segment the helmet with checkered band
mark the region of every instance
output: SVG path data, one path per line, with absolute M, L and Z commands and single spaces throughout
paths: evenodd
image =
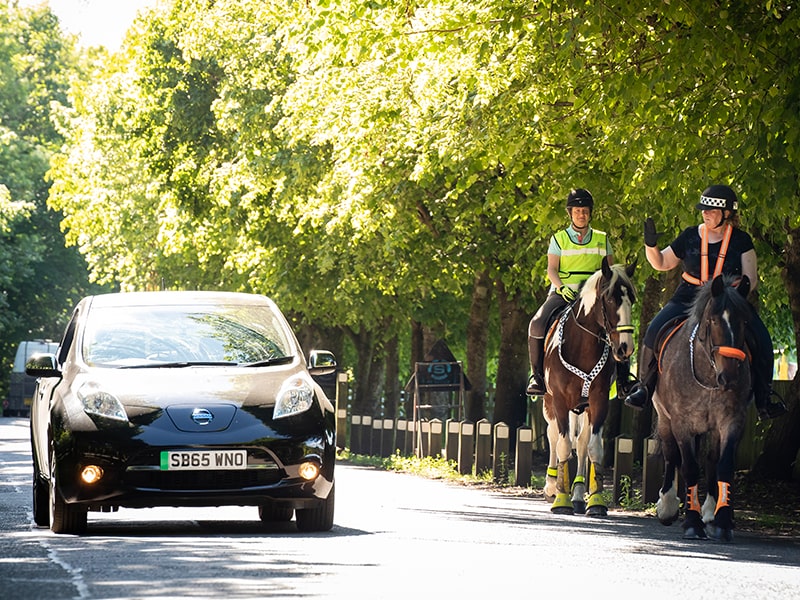
M 704 190 L 701 196 L 700 201 L 695 208 L 699 210 L 711 210 L 716 209 L 734 212 L 738 211 L 738 199 L 734 191 L 729 187 L 725 185 L 712 185 Z

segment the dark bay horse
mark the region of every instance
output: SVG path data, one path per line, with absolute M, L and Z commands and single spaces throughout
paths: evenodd
M 726 276 L 719 276 L 699 289 L 687 320 L 657 347 L 660 373 L 653 400 L 658 417 L 657 429 L 665 462 L 665 476 L 657 506 L 657 517 L 666 526 L 677 520 L 680 506 L 675 480 L 676 469 L 680 468 L 686 487 L 684 539 L 707 539 L 705 523 L 710 523 L 709 533 L 716 539 L 727 542 L 733 539 L 732 488 L 737 447 L 743 433 L 751 394 L 751 376 L 745 343 L 745 326 L 751 310 L 745 299 L 751 287 L 747 277 L 743 277 L 737 288 L 732 286 L 734 280 Z M 698 460 L 701 438 L 708 433 L 706 465 L 707 493 L 702 508 L 699 501 L 700 466 Z
M 602 496 L 603 486 L 602 466 L 603 460 L 602 430 L 608 411 L 610 387 L 616 371 L 615 361 L 627 360 L 634 348 L 631 308 L 636 296 L 631 280 L 636 265 L 609 265 L 605 257 L 600 269 L 585 282 L 576 301 L 569 305 L 549 329 L 545 344 L 544 367 L 546 390 L 542 409 L 546 420 L 550 455 L 544 492 L 547 498 L 553 498 L 552 511 L 558 513 L 585 513 L 590 516 L 606 516 L 607 506 Z M 572 487 L 572 500 L 569 495 L 570 481 L 567 465 L 574 448 L 577 456 L 577 471 Z M 587 468 L 589 473 L 588 503 L 585 498 Z

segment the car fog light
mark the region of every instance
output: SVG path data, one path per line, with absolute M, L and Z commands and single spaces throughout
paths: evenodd
M 313 480 L 318 476 L 319 472 L 319 466 L 314 462 L 305 462 L 300 465 L 299 470 L 299 475 L 304 479 L 309 481 Z
M 94 465 L 88 465 L 82 469 L 81 474 L 81 478 L 85 483 L 89 484 L 93 484 L 100 480 L 103 476 L 104 472 L 101 466 Z

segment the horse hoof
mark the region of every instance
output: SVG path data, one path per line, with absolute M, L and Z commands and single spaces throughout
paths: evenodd
M 715 541 L 726 543 L 732 542 L 734 537 L 733 530 L 729 528 L 724 528 L 712 526 L 709 531 L 711 539 Z
M 589 517 L 605 517 L 609 514 L 606 506 L 598 505 L 594 505 L 596 506 L 591 506 L 587 509 L 586 514 Z
M 570 506 L 552 506 L 551 509 L 551 513 L 559 515 L 574 515 L 574 509 Z
M 586 501 L 573 501 L 573 510 L 574 514 L 586 514 Z
M 683 539 L 690 540 L 707 540 L 708 537 L 704 528 L 700 527 L 695 527 L 691 526 L 686 528 L 683 535 Z

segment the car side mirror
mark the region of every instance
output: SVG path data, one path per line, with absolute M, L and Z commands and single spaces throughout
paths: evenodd
M 25 366 L 25 371 L 27 375 L 38 378 L 56 377 L 60 377 L 61 373 L 58 367 L 55 354 L 43 353 L 36 353 L 31 355 Z
M 333 353 L 323 350 L 312 350 L 309 355 L 308 367 L 312 375 L 325 375 L 335 372 L 337 365 L 336 359 Z

